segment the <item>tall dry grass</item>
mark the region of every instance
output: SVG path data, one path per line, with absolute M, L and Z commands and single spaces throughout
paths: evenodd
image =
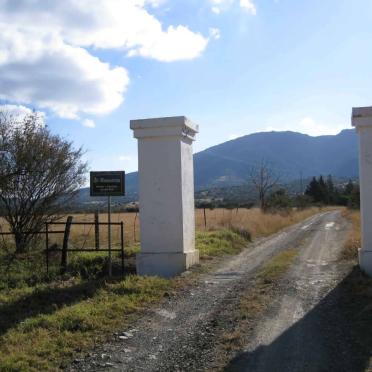
M 206 222 L 204 219 L 204 213 L 202 209 L 197 209 L 195 213 L 196 231 L 226 229 L 232 228 L 241 229 L 249 232 L 252 238 L 270 235 L 288 226 L 303 220 L 319 212 L 319 208 L 314 207 L 302 210 L 292 210 L 280 213 L 263 213 L 259 208 L 246 209 L 242 208 L 236 209 L 220 209 L 206 210 Z M 125 246 L 129 246 L 140 241 L 140 233 L 139 214 L 131 213 L 113 213 L 111 217 L 112 222 L 124 222 L 124 240 Z M 72 225 L 70 236 L 70 240 L 71 248 L 93 248 L 95 244 L 94 224 L 91 225 Z M 87 213 L 85 214 L 73 214 L 73 221 L 80 222 L 94 222 L 94 214 Z M 120 246 L 120 226 L 112 226 L 112 243 L 115 248 Z M 100 226 L 100 243 L 102 248 L 107 247 L 108 235 L 107 226 Z M 63 234 L 50 234 L 49 239 L 50 245 L 54 243 L 60 246 L 62 246 Z M 107 222 L 108 218 L 106 213 L 100 213 L 99 218 L 100 222 Z M 63 230 L 64 226 L 52 225 L 49 230 Z M 0 220 L 0 225 L 3 231 L 8 230 L 4 222 Z M 61 221 L 65 221 L 64 217 Z
M 202 209 L 197 209 L 195 212 L 196 231 L 211 230 L 217 230 L 223 228 L 236 228 L 248 230 L 252 237 L 265 236 L 272 234 L 284 228 L 307 218 L 319 212 L 321 210 L 315 207 L 302 210 L 293 210 L 281 213 L 263 213 L 259 208 L 247 209 L 220 209 L 206 210 L 206 225 L 205 227 L 204 213 Z M 114 222 L 124 222 L 124 229 L 125 245 L 130 245 L 136 242 L 140 241 L 140 234 L 139 215 L 136 217 L 135 213 L 113 213 L 111 220 Z M 73 226 L 71 233 L 72 240 L 79 244 L 87 240 L 86 244 L 94 244 L 94 227 L 89 227 Z M 74 221 L 93 221 L 93 214 L 79 214 L 74 216 Z M 113 227 L 112 230 L 114 244 L 119 244 L 120 232 L 118 227 Z M 102 245 L 107 243 L 107 228 L 103 226 L 100 227 Z M 107 214 L 101 214 L 99 217 L 102 222 L 107 222 Z
M 351 223 L 352 227 L 347 238 L 344 248 L 343 253 L 343 257 L 346 259 L 355 259 L 358 255 L 358 250 L 361 246 L 361 235 L 360 214 L 360 210 L 346 210 L 342 213 Z
M 253 238 L 270 235 L 286 227 L 301 221 L 321 211 L 321 209 L 316 207 L 309 208 L 300 210 L 293 209 L 276 213 L 261 212 L 263 211 L 258 208 L 246 209 L 236 209 L 230 210 L 224 209 L 206 210 L 207 222 L 207 229 L 232 228 L 230 227 L 248 230 Z M 196 228 L 200 230 L 205 229 L 203 211 L 199 209 L 196 213 Z

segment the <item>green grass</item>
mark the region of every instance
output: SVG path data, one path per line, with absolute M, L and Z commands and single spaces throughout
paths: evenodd
M 86 283 L 80 280 L 71 281 L 69 284 L 63 283 L 52 288 L 44 286 L 31 289 L 18 290 L 14 293 L 2 293 L 0 309 L 1 314 L 0 333 L 0 371 L 43 371 L 54 370 L 62 366 L 65 361 L 70 359 L 81 351 L 91 348 L 97 342 L 101 341 L 112 331 L 128 325 L 136 312 L 149 306 L 153 302 L 158 300 L 168 291 L 172 288 L 172 281 L 155 277 L 146 277 L 130 276 L 123 280 L 108 282 L 103 280 L 94 282 Z
M 52 267 L 50 275 L 46 275 L 43 254 L 37 253 L 21 256 L 7 269 L 5 255 L 0 264 L 0 343 L 0 371 L 50 371 L 58 369 L 67 364 L 80 353 L 88 350 L 118 329 L 122 329 L 132 323 L 143 309 L 147 308 L 160 299 L 177 285 L 176 281 L 152 277 L 139 277 L 131 274 L 124 279 L 119 278 L 108 280 L 105 276 L 107 272 L 107 253 L 97 252 L 69 254 L 68 272 L 64 276 L 58 275 L 59 254 L 52 258 Z M 243 236 L 246 232 L 239 233 L 226 230 L 197 233 L 196 244 L 202 257 L 208 257 L 239 253 L 247 244 L 247 239 Z M 139 244 L 125 249 L 125 261 L 133 260 L 134 254 L 139 251 Z M 120 255 L 115 255 L 113 260 L 115 273 L 120 269 Z
M 266 263 L 259 273 L 258 278 L 260 280 L 265 284 L 273 283 L 285 273 L 291 265 L 297 256 L 299 251 L 295 249 L 288 249 L 279 253 Z
M 242 251 L 249 241 L 243 235 L 233 231 L 229 230 L 217 230 L 215 231 L 198 232 L 196 236 L 196 247 L 199 251 L 201 257 L 210 257 L 217 256 L 230 255 L 237 254 Z

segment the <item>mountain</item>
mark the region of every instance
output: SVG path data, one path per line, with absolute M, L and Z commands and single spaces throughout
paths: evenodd
M 296 132 L 265 132 L 248 135 L 209 148 L 194 155 L 195 183 L 195 189 L 200 190 L 215 187 L 224 187 L 240 185 L 247 181 L 252 167 L 258 164 L 264 159 L 285 184 L 301 177 L 305 179 L 314 176 L 331 174 L 336 177 L 345 178 L 354 178 L 358 176 L 358 139 L 354 129 L 350 130 L 344 130 L 337 135 L 331 135 L 314 137 Z M 137 200 L 138 178 L 137 171 L 126 175 L 126 198 L 118 198 L 120 202 Z M 80 190 L 79 201 L 83 202 L 92 201 L 102 201 L 106 198 L 89 198 L 89 188 Z
M 213 186 L 223 186 L 238 185 L 246 181 L 253 166 L 259 164 L 263 158 L 280 177 L 285 182 L 301 178 L 301 173 L 304 178 L 322 174 L 326 175 L 330 174 L 340 177 L 356 177 L 358 173 L 358 144 L 356 130 L 344 130 L 337 135 L 331 135 L 314 137 L 294 132 L 267 132 L 251 134 L 207 149 L 194 155 L 195 175 L 195 189 L 206 188 Z

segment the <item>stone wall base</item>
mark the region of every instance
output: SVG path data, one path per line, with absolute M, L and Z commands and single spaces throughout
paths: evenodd
M 138 253 L 136 256 L 137 275 L 158 276 L 168 278 L 173 277 L 183 272 L 193 265 L 199 263 L 199 253 L 198 249 L 193 251 L 184 253 Z
M 368 276 L 372 276 L 372 251 L 368 251 L 360 249 L 359 249 L 358 253 L 359 259 L 359 263 L 360 267 Z

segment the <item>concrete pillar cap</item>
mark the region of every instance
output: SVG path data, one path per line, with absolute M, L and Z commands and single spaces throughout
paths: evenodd
M 134 132 L 134 138 L 172 137 L 181 138 L 186 137 L 191 140 L 195 140 L 195 136 L 199 129 L 198 125 L 194 123 L 184 116 L 177 116 L 173 117 L 152 118 L 144 119 L 138 119 L 130 121 L 130 127 Z
M 356 107 L 352 109 L 352 125 L 358 129 L 358 128 L 363 127 L 371 127 L 372 129 L 372 107 Z

